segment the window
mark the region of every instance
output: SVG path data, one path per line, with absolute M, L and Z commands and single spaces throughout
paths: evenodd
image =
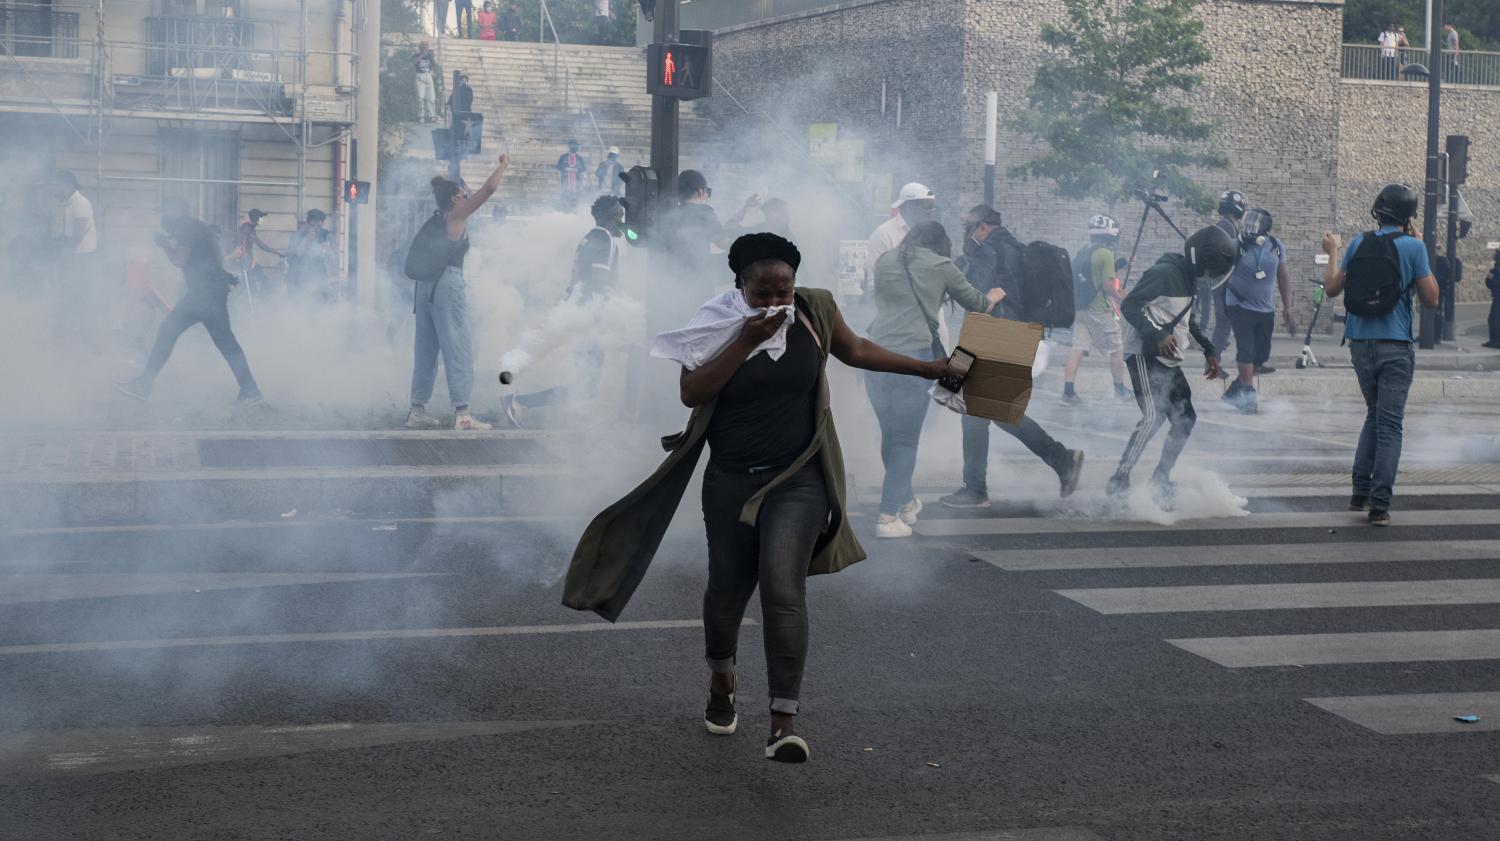
M 238 132 L 206 131 L 183 129 L 162 129 L 159 134 L 159 171 L 162 178 L 173 179 L 162 183 L 161 198 L 176 197 L 184 199 L 200 219 L 227 234 L 234 232 L 238 223 L 238 190 L 235 182 L 239 177 L 240 139 Z

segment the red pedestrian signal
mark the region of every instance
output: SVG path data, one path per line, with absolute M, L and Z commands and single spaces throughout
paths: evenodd
M 663 62 L 663 85 L 668 86 L 673 85 L 673 81 L 676 68 L 676 62 L 671 49 L 668 49 L 665 54 Z
M 650 94 L 682 99 L 695 99 L 710 96 L 712 91 L 711 44 L 683 43 L 653 44 L 648 47 L 648 67 L 647 90 Z M 689 32 L 683 30 L 682 35 L 687 36 Z M 712 37 L 705 34 L 704 39 L 708 40 Z
M 346 180 L 344 198 L 348 204 L 369 204 L 370 181 Z

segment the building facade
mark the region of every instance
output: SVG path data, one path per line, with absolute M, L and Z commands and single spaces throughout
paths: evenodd
M 149 243 L 163 198 L 184 198 L 202 218 L 229 234 L 253 207 L 269 214 L 261 225 L 262 237 L 274 246 L 284 241 L 308 209 L 323 209 L 341 235 L 340 188 L 348 173 L 347 139 L 355 118 L 355 34 L 365 12 L 366 0 L 103 0 L 72 2 L 0 2 L 0 164 L 11 177 L 5 216 L 13 226 L 43 225 L 36 201 L 46 201 L 43 180 L 54 170 L 71 170 L 94 207 L 101 252 L 119 256 Z

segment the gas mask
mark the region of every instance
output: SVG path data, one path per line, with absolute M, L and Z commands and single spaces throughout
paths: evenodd
M 1272 216 L 1266 211 L 1258 207 L 1247 212 L 1242 221 L 1240 228 L 1240 240 L 1246 248 L 1264 245 L 1268 238 L 1272 225 Z

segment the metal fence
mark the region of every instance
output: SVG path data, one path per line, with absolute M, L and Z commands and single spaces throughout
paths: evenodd
M 1342 74 L 1343 78 L 1396 81 L 1413 81 L 1426 80 L 1426 71 L 1433 66 L 1427 50 L 1420 48 L 1385 48 L 1381 46 L 1344 44 L 1342 54 Z M 1445 84 L 1500 86 L 1500 53 L 1469 51 L 1450 52 L 1441 50 L 1438 60 Z
M 0 53 L 27 57 L 78 58 L 80 54 L 79 43 L 79 13 L 55 11 L 48 7 L 34 4 L 0 4 Z

